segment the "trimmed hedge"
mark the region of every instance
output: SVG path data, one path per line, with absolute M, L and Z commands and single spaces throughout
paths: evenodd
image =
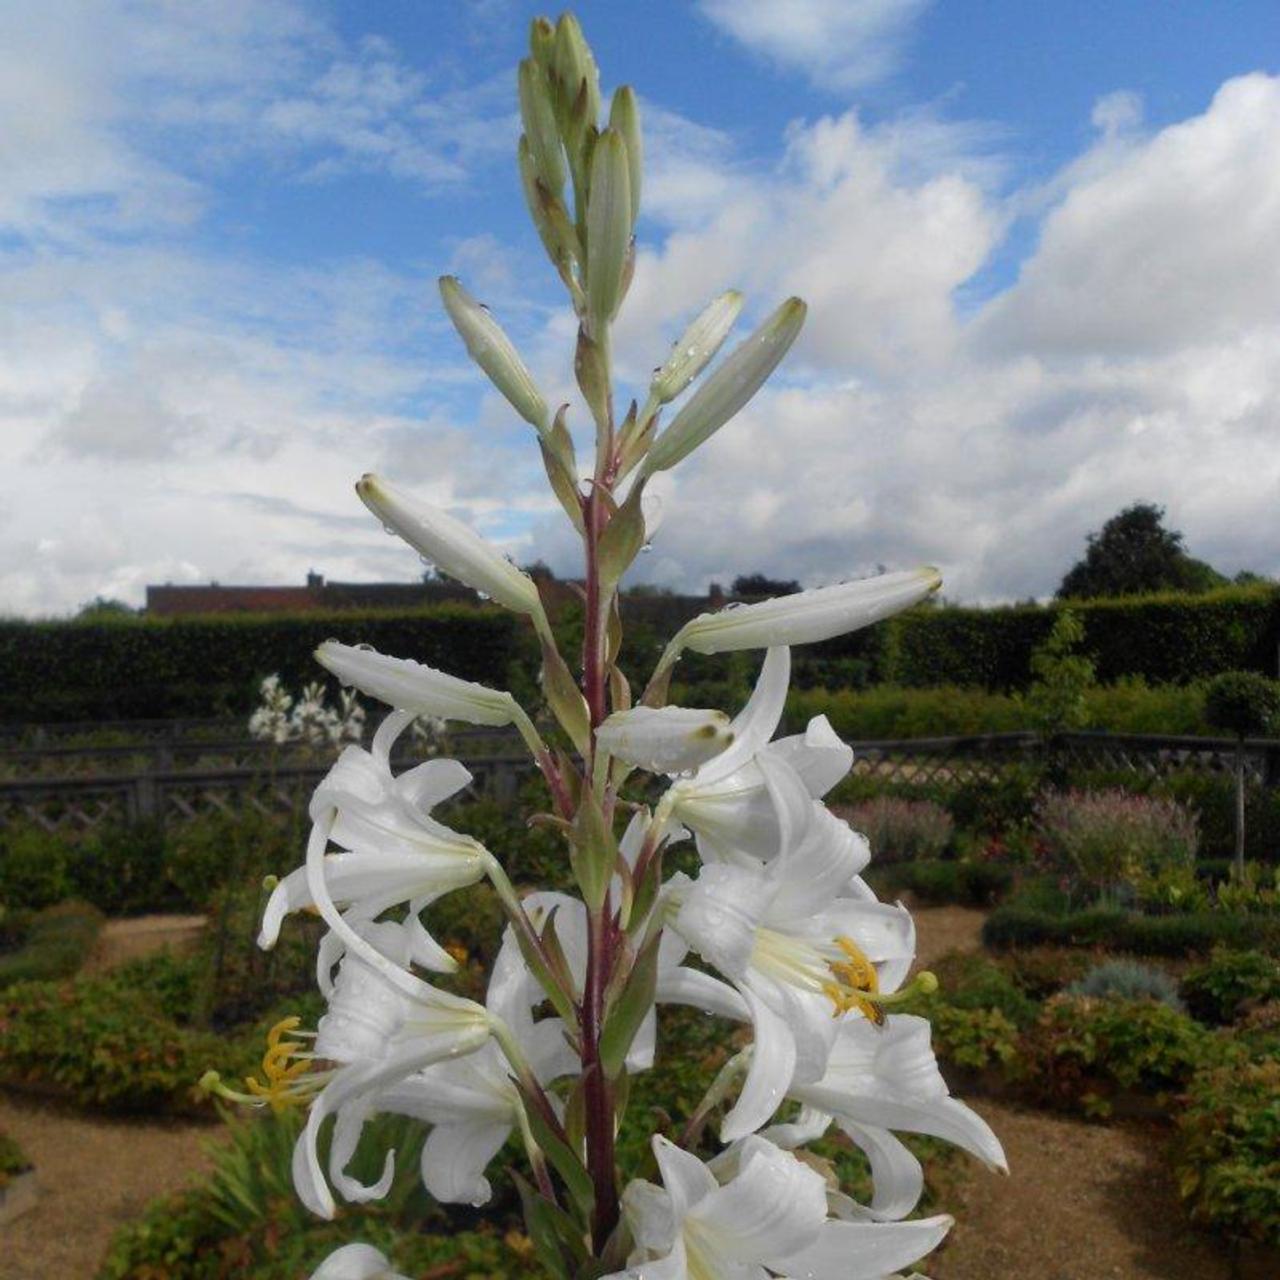
M 32 622 L 0 621 L 0 666 L 9 676 L 0 690 L 0 720 L 42 721 L 215 716 L 247 713 L 257 703 L 257 686 L 263 677 L 277 671 L 288 685 L 298 685 L 322 675 L 311 654 L 327 638 L 371 644 L 381 651 L 441 666 L 464 678 L 505 687 L 519 682 L 529 664 L 531 647 L 518 618 L 496 608 L 442 606 L 408 611 L 350 611 L 297 614 L 114 619 L 109 621 Z
M 983 927 L 983 944 L 995 950 L 1037 945 L 1104 947 L 1140 955 L 1182 956 L 1192 953 L 1208 953 L 1216 946 L 1239 950 L 1252 949 L 1274 952 L 1280 948 L 1280 918 L 1256 916 L 1247 917 L 1219 912 L 1176 914 L 1154 917 L 1104 908 L 1059 915 L 1015 905 L 1005 905 L 992 912 Z

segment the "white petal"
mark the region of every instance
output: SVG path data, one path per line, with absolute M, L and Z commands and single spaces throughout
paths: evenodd
M 699 770 L 694 781 L 700 786 L 724 779 L 753 758 L 772 739 L 783 714 L 790 676 L 790 650 L 784 646 L 768 649 L 750 699 L 729 726 L 734 740 L 729 748 Z
M 826 1183 L 815 1170 L 760 1137 L 750 1137 L 744 1142 L 736 1175 L 726 1185 L 718 1187 L 690 1211 L 687 1218 L 713 1241 L 718 1257 L 745 1263 L 758 1263 L 797 1252 L 809 1243 L 827 1218 Z
M 685 893 L 672 926 L 694 950 L 726 976 L 736 980 L 745 976 L 755 944 L 762 913 L 768 905 L 769 884 L 764 875 L 725 865 L 703 866 L 696 881 Z
M 815 799 L 823 796 L 848 773 L 853 761 L 854 751 L 836 735 L 826 716 L 822 715 L 811 719 L 803 734 L 785 737 L 770 743 L 765 751 L 785 760 L 801 775 L 810 793 Z
M 654 1135 L 652 1145 L 664 1186 L 671 1200 L 673 1218 L 677 1223 L 684 1218 L 691 1208 L 717 1189 L 717 1181 L 701 1160 L 660 1135 Z
M 656 994 L 657 1002 L 687 1005 L 721 1017 L 745 1021 L 750 1017 L 748 1005 L 734 988 L 704 972 L 683 967 L 679 967 L 659 973 Z
M 331 1253 L 312 1274 L 311 1280 L 406 1280 L 398 1273 L 394 1273 L 388 1260 L 381 1252 L 371 1246 L 357 1243 L 343 1246 Z
M 874 1216 L 882 1220 L 900 1220 L 914 1210 L 923 1191 L 924 1179 L 920 1163 L 901 1141 L 886 1129 L 870 1125 L 857 1125 L 842 1120 L 840 1127 L 868 1157 L 873 1181 L 873 1196 L 869 1208 Z
M 751 990 L 743 992 L 749 1006 L 754 1027 L 754 1039 L 749 1070 L 742 1091 L 721 1125 L 721 1141 L 730 1142 L 754 1132 L 769 1121 L 782 1101 L 793 1076 L 796 1059 L 796 1045 L 790 1026 Z
M 357 1203 L 365 1203 L 381 1199 L 388 1193 L 394 1180 L 395 1166 L 395 1150 L 388 1150 L 385 1154 L 382 1172 L 378 1181 L 371 1185 L 363 1184 L 345 1172 L 346 1167 L 354 1155 L 365 1123 L 372 1111 L 367 1098 L 345 1106 L 338 1111 L 330 1146 L 329 1161 L 329 1177 L 333 1185 L 346 1200 Z
M 806 919 L 844 893 L 870 857 L 866 840 L 817 801 L 810 801 L 810 817 L 802 838 L 785 856 L 777 874 L 776 888 L 768 914 L 771 920 Z
M 508 1124 L 461 1124 L 452 1126 L 437 1126 L 429 1134 L 422 1152 L 422 1177 L 427 1190 L 441 1203 L 454 1203 L 478 1206 L 488 1202 L 491 1196 L 491 1187 L 483 1171 L 505 1143 L 512 1127 Z
M 881 1223 L 827 1222 L 819 1230 L 816 1242 L 807 1249 L 784 1258 L 770 1259 L 769 1266 L 792 1280 L 879 1280 L 924 1256 L 939 1244 L 954 1222 L 948 1215 L 901 1223 Z
M 649 1182 L 636 1179 L 627 1184 L 622 1196 L 622 1203 L 627 1222 L 637 1246 L 656 1253 L 664 1253 L 670 1250 L 674 1242 L 677 1225 L 673 1214 L 671 1196 L 666 1190 Z

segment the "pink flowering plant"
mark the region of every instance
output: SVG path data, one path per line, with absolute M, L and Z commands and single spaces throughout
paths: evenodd
M 329 929 L 318 946 L 317 977 L 329 1007 L 311 1034 L 290 1019 L 272 1030 L 261 1076 L 237 1091 L 210 1075 L 209 1088 L 246 1103 L 308 1109 L 292 1162 L 296 1193 L 317 1216 L 385 1195 L 395 1174 L 395 1152 L 371 1185 L 348 1172 L 364 1123 L 379 1111 L 408 1115 L 429 1128 L 420 1169 L 426 1188 L 442 1203 L 482 1206 L 491 1195 L 485 1169 L 510 1142 L 519 1150 L 526 1230 L 548 1275 L 563 1277 L 866 1280 L 896 1274 L 936 1248 L 951 1224 L 946 1215 L 909 1219 L 922 1193 L 922 1168 L 895 1132 L 934 1134 L 1003 1170 L 1003 1151 L 986 1123 L 951 1095 L 937 1069 L 925 1020 L 892 1011 L 907 995 L 935 985 L 928 973 L 907 981 L 915 950 L 914 924 L 904 907 L 878 901 L 862 879 L 869 844 L 821 802 L 853 760 L 823 716 L 794 736 L 775 738 L 789 683 L 790 649 L 870 624 L 931 595 L 941 580 L 932 568 L 890 573 L 694 617 L 671 639 L 637 697 L 620 667 L 619 583 L 646 540 L 644 496 L 651 478 L 682 463 L 750 401 L 800 333 L 806 306 L 792 297 L 712 368 L 743 303 L 727 292 L 695 316 L 643 392 L 620 413 L 611 370 L 611 326 L 631 282 L 643 164 L 635 93 L 619 87 L 605 115 L 596 64 L 573 17 L 533 22 L 530 55 L 519 66 L 519 169 L 530 214 L 578 317 L 574 372 L 594 428 L 594 456 L 582 467 L 564 406 L 554 413 L 498 321 L 452 277 L 440 282 L 445 307 L 473 359 L 535 434 L 551 488 L 582 541 L 586 627 L 580 655 L 560 652 L 535 583 L 466 525 L 373 474 L 355 486 L 372 514 L 440 569 L 528 619 L 542 646 L 542 726 L 511 696 L 401 657 L 328 641 L 316 656 L 341 682 L 387 708 L 369 749 L 348 745 L 314 794 L 306 861 L 274 886 L 260 940 L 270 948 L 289 914 L 312 909 Z M 432 810 L 468 785 L 468 770 L 443 756 L 394 774 L 392 744 L 422 716 L 517 730 L 546 782 L 552 809 L 534 818 L 560 832 L 578 893 L 516 893 L 497 850 L 442 822 Z M 745 1033 L 695 1109 L 652 1137 L 643 1168 L 620 1169 L 614 1144 L 630 1078 L 655 1068 L 657 1017 L 674 1003 L 737 1022 Z M 508 920 L 483 1004 L 446 991 L 437 981 L 458 963 L 422 923 L 428 904 L 479 881 L 492 887 Z M 684 651 L 717 654 L 750 649 L 764 651 L 756 690 L 737 712 L 668 705 L 669 677 Z M 875 1189 L 867 1204 L 846 1195 L 804 1148 L 835 1126 L 868 1155 Z M 332 1280 L 396 1276 L 392 1261 L 355 1241 L 328 1257 L 314 1274 Z M 664 874 L 664 854 L 683 840 L 697 847 L 697 874 Z M 719 1152 L 703 1160 L 693 1139 L 718 1115 Z

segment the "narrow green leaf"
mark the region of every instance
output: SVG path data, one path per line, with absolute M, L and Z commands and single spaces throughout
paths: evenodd
M 587 756 L 590 748 L 590 716 L 586 702 L 572 674 L 558 651 L 544 640 L 542 646 L 542 689 L 548 703 L 559 722 L 580 754 Z
M 644 484 L 638 479 L 632 486 L 627 498 L 612 517 L 600 538 L 597 551 L 597 563 L 602 584 L 608 589 L 613 589 L 633 562 L 644 544 L 645 526 L 642 504 Z
M 597 427 L 607 432 L 612 424 L 611 392 L 608 363 L 600 347 L 586 332 L 585 327 L 579 326 L 574 363 L 575 377 Z
M 597 910 L 604 901 L 618 856 L 616 841 L 593 791 L 584 787 L 576 819 L 571 856 L 575 877 L 588 909 Z
M 540 1262 L 559 1280 L 571 1280 L 588 1257 L 583 1233 L 567 1214 L 538 1191 L 516 1170 L 512 1170 L 512 1178 L 520 1195 L 526 1230 Z
M 625 987 L 613 1003 L 606 1016 L 600 1040 L 600 1062 L 607 1078 L 613 1080 L 620 1073 L 634 1038 L 647 1012 L 653 1007 L 656 988 L 658 950 L 661 934 L 657 933 L 646 945 L 638 956 Z
M 535 1140 L 563 1182 L 583 1220 L 588 1220 L 594 1208 L 595 1196 L 593 1183 L 583 1162 L 558 1134 L 551 1129 L 522 1086 L 517 1082 L 517 1087 L 524 1098 L 530 1128 Z

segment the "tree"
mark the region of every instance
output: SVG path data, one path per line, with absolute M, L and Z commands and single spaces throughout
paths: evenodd
M 76 615 L 77 620 L 96 621 L 115 618 L 135 616 L 139 611 L 120 600 L 99 595 L 79 608 Z
M 798 593 L 801 589 L 799 581 L 793 580 L 775 580 L 761 573 L 737 576 L 732 583 L 731 594 L 736 597 L 768 597 Z
M 1032 652 L 1030 666 L 1035 678 L 1027 694 L 1026 704 L 1035 727 L 1043 733 L 1052 734 L 1088 727 L 1087 693 L 1095 685 L 1095 663 L 1078 651 L 1084 640 L 1084 626 L 1078 615 L 1068 608 L 1059 611 L 1049 636 Z
M 1101 530 L 1088 535 L 1086 554 L 1065 576 L 1056 594 L 1059 599 L 1142 594 L 1164 590 L 1203 592 L 1228 581 L 1207 564 L 1188 555 L 1183 546 L 1183 534 L 1164 527 L 1165 508 L 1152 503 L 1139 502 L 1129 506 L 1107 521 Z

